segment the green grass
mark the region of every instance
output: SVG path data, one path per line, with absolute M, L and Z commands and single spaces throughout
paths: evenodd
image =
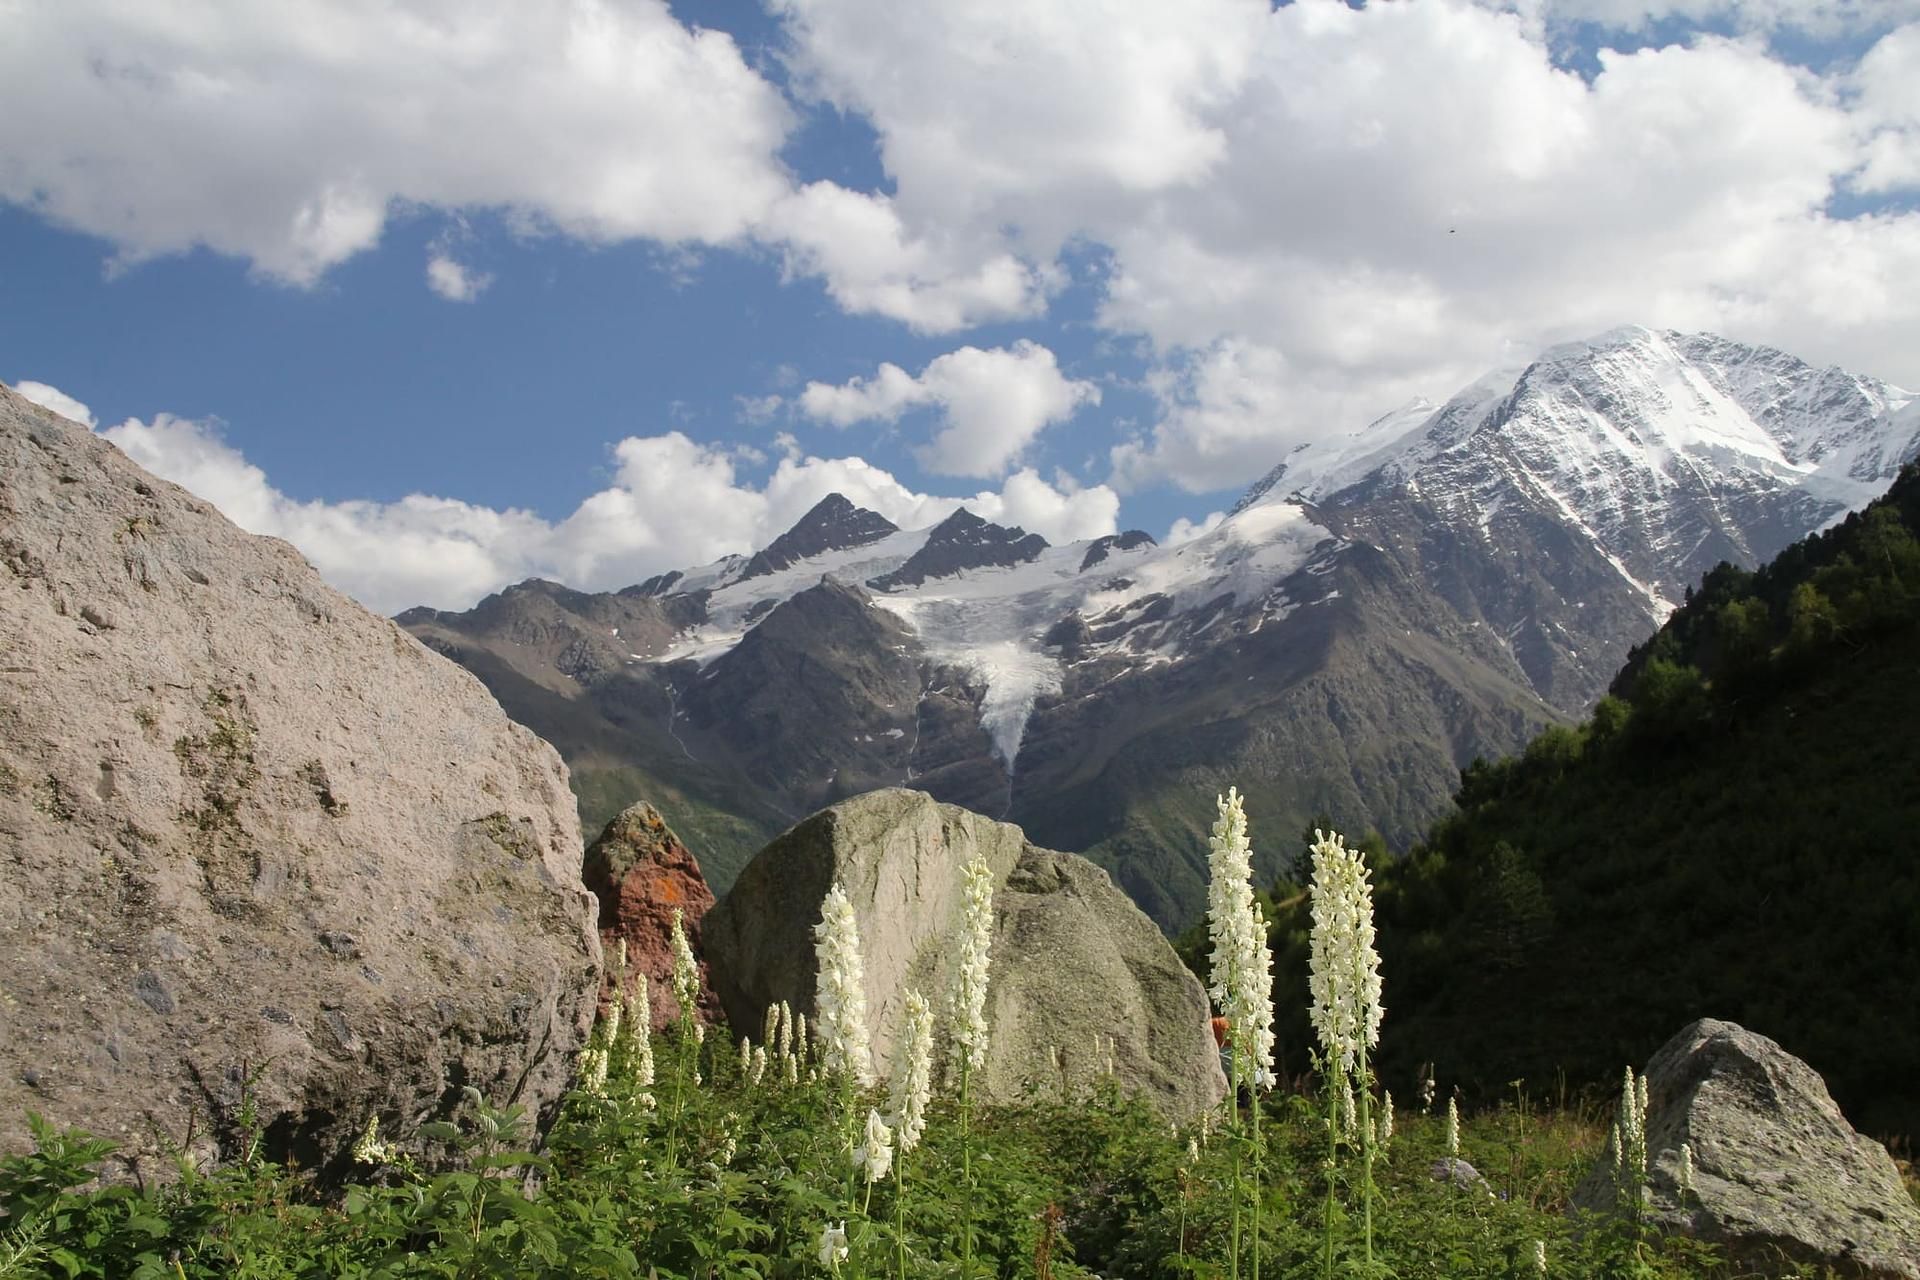
M 963 1189 L 953 1100 L 938 1100 L 924 1145 L 905 1157 L 904 1236 L 893 1234 L 900 1170 L 867 1193 L 853 1185 L 835 1117 L 838 1094 L 823 1083 L 746 1082 L 722 1031 L 700 1052 L 704 1085 L 690 1091 L 674 1122 L 675 1043 L 656 1037 L 659 1077 L 646 1107 L 619 1051 L 605 1097 L 575 1092 L 538 1155 L 516 1148 L 517 1117 L 470 1096 L 452 1122 L 427 1125 L 415 1152 L 361 1167 L 362 1180 L 323 1191 L 296 1171 L 262 1160 L 246 1141 L 217 1169 L 183 1168 L 174 1184 L 142 1190 L 91 1183 L 107 1145 L 41 1127 L 38 1152 L 0 1160 L 0 1277 L 645 1277 L 780 1277 L 828 1275 L 817 1257 L 822 1226 L 845 1220 L 851 1247 L 841 1277 L 898 1275 L 902 1244 L 908 1276 L 958 1276 L 963 1204 L 973 1206 L 975 1276 L 1226 1276 L 1231 1152 L 1217 1132 L 1188 1166 L 1189 1128 L 1177 1130 L 1109 1085 L 1073 1098 L 1042 1097 L 984 1114 L 974 1127 L 972 1195 Z M 1441 1120 L 1403 1111 L 1378 1177 L 1374 1256 L 1397 1277 L 1505 1278 L 1531 1275 L 1534 1241 L 1545 1241 L 1553 1278 L 1715 1276 L 1712 1252 L 1689 1240 L 1657 1242 L 1640 1252 L 1613 1226 L 1566 1215 L 1569 1190 L 1604 1149 L 1601 1117 L 1577 1109 L 1506 1105 L 1467 1120 L 1461 1151 L 1488 1179 L 1485 1188 L 1462 1188 L 1430 1176 L 1443 1144 Z M 1322 1274 L 1325 1131 L 1308 1099 L 1280 1092 L 1267 1098 L 1262 1276 L 1304 1277 Z M 1337 1276 L 1359 1275 L 1356 1221 L 1336 1220 Z M 1356 1201 L 1344 1181 L 1335 1191 L 1343 1215 Z

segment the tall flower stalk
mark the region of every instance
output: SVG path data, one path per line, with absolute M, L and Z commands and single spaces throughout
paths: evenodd
M 836 883 L 830 888 L 822 904 L 822 918 L 814 928 L 817 971 L 815 1010 L 815 1034 L 820 1047 L 821 1063 L 828 1074 L 838 1076 L 857 1087 L 866 1088 L 874 1083 L 864 984 L 864 970 L 856 917 L 851 903 L 842 887 Z
M 1370 1121 L 1371 1080 L 1368 1051 L 1377 1046 L 1383 1011 L 1369 872 L 1361 850 L 1348 848 L 1340 835 L 1316 830 L 1312 855 L 1310 974 L 1311 1018 L 1321 1049 L 1321 1061 L 1330 1100 L 1326 1272 L 1331 1277 L 1333 1261 L 1334 1178 L 1338 1135 L 1342 1122 L 1337 1101 L 1349 1088 L 1357 1101 L 1358 1113 L 1352 1117 L 1361 1154 L 1364 1256 L 1368 1268 L 1372 1263 L 1373 1162 L 1375 1143 Z
M 1209 992 L 1227 1020 L 1230 1098 L 1236 1131 L 1230 1274 L 1238 1276 L 1243 1202 L 1247 1192 L 1242 1173 L 1243 1154 L 1249 1149 L 1252 1156 L 1251 1275 L 1257 1279 L 1260 1265 L 1260 1185 L 1262 1170 L 1258 1091 L 1272 1083 L 1274 1045 L 1271 966 L 1266 924 L 1252 889 L 1251 851 L 1242 799 L 1232 787 L 1226 796 L 1217 798 L 1218 816 L 1210 834 L 1208 931 L 1212 944 Z M 1251 1095 L 1250 1117 L 1241 1120 L 1238 1095 L 1244 1085 Z
M 673 912 L 670 931 L 673 960 L 671 983 L 679 1014 L 676 1024 L 677 1051 L 675 1057 L 673 1102 L 669 1128 L 667 1158 L 670 1165 L 675 1158 L 680 1122 L 690 1081 L 696 1086 L 699 1081 L 697 1059 L 702 1037 L 697 1021 L 698 972 L 685 928 L 684 911 L 676 907 Z
M 863 1155 L 874 1150 L 871 1139 L 866 1147 L 860 1146 L 860 1126 L 855 1107 L 855 1092 L 874 1083 L 864 984 L 864 971 L 856 914 L 843 888 L 836 881 L 822 900 L 821 919 L 814 927 L 816 961 L 815 1026 L 823 1071 L 837 1092 L 842 1154 L 850 1161 L 845 1200 L 852 1211 L 856 1175 L 862 1167 L 870 1168 Z M 797 1057 L 804 1057 L 806 1037 L 800 1015 L 796 1015 Z
M 971 1169 L 971 1085 L 973 1074 L 985 1064 L 989 1041 L 986 1005 L 993 926 L 993 873 L 983 854 L 978 854 L 962 867 L 962 895 L 958 961 L 950 1001 L 953 1024 L 953 1054 L 958 1076 L 964 1195 L 962 1241 L 962 1280 L 970 1277 L 973 1239 L 972 1218 L 973 1184 Z
M 907 1196 L 907 1155 L 917 1146 L 924 1131 L 931 1090 L 933 1039 L 933 1015 L 928 1001 L 917 991 L 909 988 L 905 993 L 900 1030 L 895 1043 L 893 1069 L 889 1092 L 889 1107 L 897 1144 L 895 1210 L 896 1259 L 901 1280 L 906 1280 L 905 1208 Z
M 1643 1252 L 1645 1240 L 1645 1189 L 1647 1185 L 1647 1158 L 1646 1129 L 1649 1098 L 1646 1077 L 1637 1078 L 1629 1065 L 1624 1069 L 1622 1097 L 1610 1140 L 1613 1153 L 1617 1198 L 1630 1221 L 1636 1258 Z

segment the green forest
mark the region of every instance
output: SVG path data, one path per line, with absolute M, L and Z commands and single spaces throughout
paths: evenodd
M 1378 876 L 1379 935 L 1390 996 L 1383 1074 L 1388 1087 L 1409 1089 L 1423 1062 L 1470 1101 L 1510 1094 L 1516 1078 L 1537 1094 L 1607 1083 L 1696 1016 L 1729 1018 L 1773 1038 L 1821 1072 L 1848 1117 L 1865 1132 L 1891 1137 L 1920 1135 L 1920 1017 L 1920 744 L 1920 467 L 1908 466 L 1881 501 L 1790 548 L 1758 572 L 1721 564 L 1629 661 L 1584 724 L 1545 730 L 1519 756 L 1464 769 L 1455 809 L 1403 858 L 1384 861 Z M 1284 874 L 1270 897 L 1282 1050 L 1288 1070 L 1305 1072 L 1307 902 Z

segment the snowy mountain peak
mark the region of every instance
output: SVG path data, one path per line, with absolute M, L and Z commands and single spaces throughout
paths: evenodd
M 798 562 L 830 551 L 845 550 L 873 543 L 898 531 L 898 527 L 878 513 L 857 506 L 839 493 L 831 493 L 815 505 L 792 527 L 750 558 L 741 574 L 742 579 L 762 576 L 785 569 Z
M 1236 510 L 1293 498 L 1350 506 L 1391 490 L 1418 495 L 1427 504 L 1477 521 L 1485 537 L 1524 545 L 1529 539 L 1500 528 L 1528 511 L 1565 526 L 1607 558 L 1659 616 L 1700 573 L 1724 558 L 1752 563 L 1875 496 L 1920 449 L 1920 411 L 1913 393 L 1844 370 L 1817 368 L 1784 352 L 1718 337 L 1629 326 L 1549 348 L 1526 365 L 1493 370 L 1435 410 L 1412 404 L 1354 433 L 1299 448 L 1243 498 Z
M 1226 518 L 1172 547 L 1133 532 L 1059 546 L 960 510 L 935 527 L 903 531 L 835 496 L 754 557 L 731 556 L 604 596 L 527 582 L 464 614 L 409 612 L 405 625 L 482 676 L 524 721 L 569 735 L 578 776 L 616 764 L 613 791 L 656 778 L 769 834 L 821 804 L 872 786 L 905 785 L 1036 825 L 1061 847 L 1106 847 L 1124 868 L 1137 844 L 1115 815 L 1145 776 L 1178 773 L 1182 789 L 1235 775 L 1256 778 L 1295 812 L 1387 813 L 1404 839 L 1447 801 L 1462 758 L 1511 750 L 1543 723 L 1584 712 L 1667 605 L 1722 558 L 1753 565 L 1866 500 L 1920 447 L 1920 398 L 1876 380 L 1720 338 L 1629 327 L 1485 375 L 1441 405 L 1415 401 L 1360 428 L 1292 452 Z
M 1026 533 L 1023 528 L 997 525 L 961 507 L 929 532 L 923 545 L 898 569 L 870 581 L 876 590 L 888 591 L 976 569 L 1011 566 L 1030 562 L 1050 546 L 1041 535 Z

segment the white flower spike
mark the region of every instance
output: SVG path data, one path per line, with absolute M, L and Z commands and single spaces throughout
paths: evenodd
M 1226 1018 L 1234 1073 L 1238 1079 L 1256 1086 L 1273 1079 L 1274 1053 L 1271 959 L 1265 923 L 1252 888 L 1251 852 L 1242 798 L 1234 787 L 1217 800 L 1219 815 L 1210 835 L 1208 929 L 1212 947 L 1209 993 Z
M 951 998 L 956 1065 L 963 1056 L 969 1069 L 978 1071 L 985 1063 L 989 1041 L 986 1007 L 993 925 L 992 901 L 994 889 L 992 870 L 983 855 L 977 855 L 962 868 L 963 895 L 961 927 L 959 933 L 960 952 Z
M 900 1034 L 895 1045 L 895 1059 L 889 1102 L 893 1123 L 897 1126 L 899 1149 L 902 1154 L 914 1150 L 924 1130 L 926 1108 L 930 1099 L 933 1038 L 933 1017 L 929 1004 L 919 992 L 909 989 L 905 996 Z
M 1375 943 L 1371 888 L 1362 850 L 1347 848 L 1341 835 L 1317 832 L 1312 851 L 1310 987 L 1312 1022 L 1330 1066 L 1352 1075 L 1364 1050 L 1377 1046 L 1382 1016 L 1380 962 Z
M 630 1001 L 626 1024 L 631 1041 L 629 1060 L 635 1086 L 642 1089 L 650 1087 L 655 1081 L 655 1067 L 651 1037 L 651 1012 L 649 994 L 650 979 L 642 973 Z
M 863 1089 L 874 1083 L 864 987 L 864 974 L 857 923 L 852 904 L 837 882 L 829 890 L 822 904 L 822 919 L 815 927 L 817 971 L 816 1028 L 823 1063 L 830 1073 L 844 1073 Z M 805 1031 L 796 1031 L 801 1053 L 805 1052 Z
M 681 1018 L 690 1022 L 694 1019 L 699 986 L 698 968 L 685 930 L 683 909 L 677 907 L 673 910 L 671 929 L 671 943 L 673 951 L 672 985 Z

